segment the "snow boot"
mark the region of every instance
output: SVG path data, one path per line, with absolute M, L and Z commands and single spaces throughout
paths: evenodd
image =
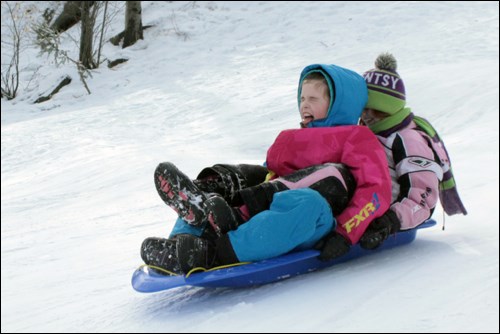
M 265 167 L 258 165 L 240 164 L 236 165 L 224 164 L 217 164 L 211 167 L 204 168 L 193 182 L 198 188 L 207 193 L 216 193 L 223 197 L 230 205 L 234 194 L 238 191 L 245 188 L 254 186 L 265 181 L 268 171 Z
M 177 247 L 175 239 L 169 239 L 153 237 L 149 237 L 144 240 L 141 246 L 141 250 L 140 252 L 142 260 L 148 265 L 159 267 L 175 274 L 182 274 L 180 265 L 177 256 Z M 157 270 L 159 272 L 164 274 L 164 272 Z
M 160 196 L 164 202 L 178 213 L 180 217 L 189 224 L 195 226 L 200 226 L 206 218 L 205 212 L 203 209 L 203 204 L 207 198 L 207 194 L 202 191 L 192 182 L 190 178 L 183 173 L 173 164 L 169 162 L 165 162 L 158 165 L 154 174 L 155 186 Z
M 215 248 L 214 243 L 202 238 L 189 234 L 180 234 L 176 236 L 177 242 L 176 252 L 180 267 L 181 272 L 186 274 L 194 268 L 203 268 L 208 269 L 215 266 Z
M 213 229 L 219 237 L 228 232 L 237 229 L 237 227 L 245 222 L 241 215 L 236 208 L 231 207 L 223 198 L 219 197 L 213 197 L 205 201 L 205 210 L 207 214 L 207 218 L 209 223 Z

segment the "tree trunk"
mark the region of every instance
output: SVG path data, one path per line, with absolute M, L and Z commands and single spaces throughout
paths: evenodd
M 86 69 L 91 69 L 95 67 L 93 60 L 92 54 L 93 48 L 93 32 L 94 22 L 95 18 L 90 14 L 90 8 L 93 2 L 91 1 L 81 1 L 81 30 L 80 47 L 79 60 L 82 66 Z
M 52 25 L 51 29 L 57 33 L 65 31 L 71 27 L 79 21 L 81 17 L 81 1 L 67 1 L 63 8 L 62 12 L 57 18 Z M 95 3 L 92 0 L 91 4 Z
M 122 48 L 125 48 L 131 45 L 135 44 L 136 41 L 143 38 L 141 1 L 126 1 L 125 29 L 124 41 Z

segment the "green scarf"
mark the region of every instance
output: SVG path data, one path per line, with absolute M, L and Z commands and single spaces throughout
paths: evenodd
M 411 113 L 411 109 L 405 107 L 398 111 L 392 115 L 379 121 L 372 125 L 368 127 L 376 134 L 391 128 L 399 124 Z

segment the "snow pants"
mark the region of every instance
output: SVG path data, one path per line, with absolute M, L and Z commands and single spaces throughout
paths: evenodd
M 316 242 L 335 228 L 335 220 L 334 215 L 340 213 L 347 205 L 355 189 L 355 183 L 353 177 L 345 166 L 340 164 L 324 164 L 303 169 L 288 176 L 255 186 L 243 189 L 240 193 L 242 202 L 247 206 L 251 216 L 249 220 L 235 230 L 228 232 L 229 239 L 236 255 L 240 261 L 257 261 L 287 253 L 292 250 L 312 248 Z M 185 223 L 182 219 L 178 219 L 171 233 L 170 237 L 183 233 L 188 233 L 202 237 L 207 227 L 206 222 L 199 227 L 195 227 Z

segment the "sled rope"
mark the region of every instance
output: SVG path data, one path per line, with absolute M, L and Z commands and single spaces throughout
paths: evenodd
M 196 272 L 203 271 L 201 272 L 214 271 L 220 269 L 228 268 L 238 266 L 248 264 L 252 262 L 239 262 L 237 263 L 229 264 L 215 267 L 208 269 L 207 269 L 203 267 L 197 267 L 190 270 L 185 276 L 186 278 L 190 276 L 192 274 Z
M 158 271 L 165 273 L 171 276 L 177 276 L 179 275 L 175 273 L 157 266 L 150 265 L 144 264 L 137 269 L 141 269 L 145 267 L 157 270 Z
M 247 264 L 252 263 L 250 262 L 240 262 L 236 263 L 230 264 L 214 267 L 209 269 L 207 269 L 203 267 L 196 267 L 190 270 L 185 276 L 186 278 L 190 276 L 192 274 L 197 272 L 201 272 L 214 271 L 220 269 L 228 268 Z M 165 273 L 171 276 L 179 276 L 179 274 L 173 272 L 162 268 L 157 266 L 144 264 L 137 269 L 141 269 L 145 267 L 157 270 L 158 271 Z

